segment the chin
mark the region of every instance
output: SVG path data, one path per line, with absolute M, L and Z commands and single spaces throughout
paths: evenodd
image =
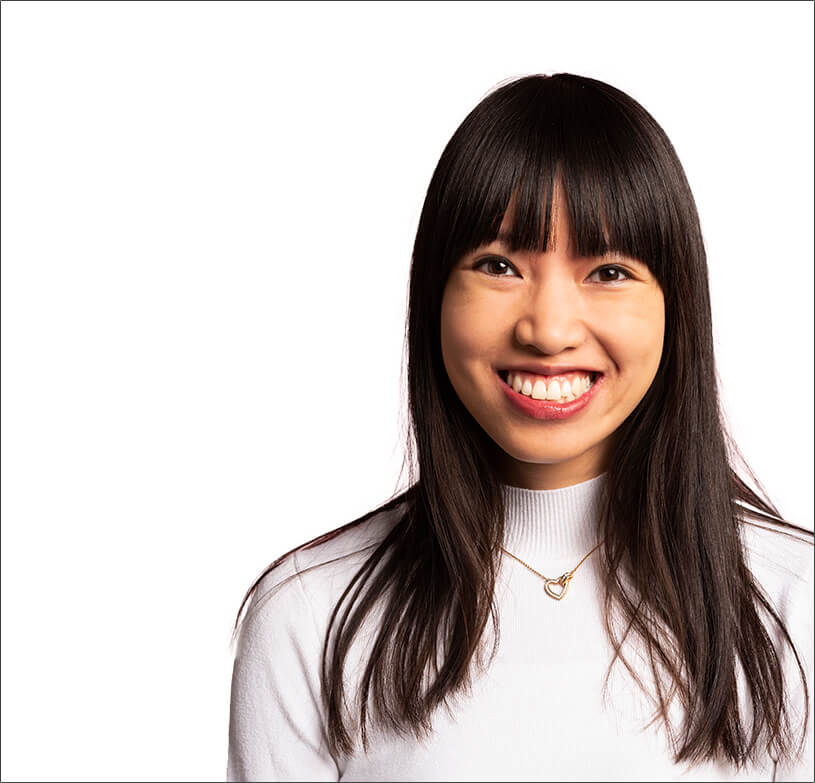
M 533 464 L 557 464 L 570 461 L 583 455 L 588 449 L 573 446 L 569 447 L 545 446 L 539 444 L 535 447 L 521 448 L 517 449 L 502 447 L 506 454 L 517 461 Z

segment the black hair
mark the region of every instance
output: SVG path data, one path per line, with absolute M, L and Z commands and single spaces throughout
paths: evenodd
M 578 254 L 590 256 L 616 251 L 645 262 L 662 289 L 665 305 L 665 337 L 659 369 L 647 393 L 618 429 L 608 472 L 608 491 L 599 520 L 606 629 L 618 657 L 633 674 L 621 650 L 628 632 L 640 637 L 647 649 L 657 691 L 658 713 L 669 729 L 675 762 L 723 759 L 741 768 L 766 750 L 777 760 L 791 758 L 795 752 L 780 654 L 761 615 L 776 624 L 794 653 L 807 695 L 806 675 L 784 623 L 748 568 L 739 530 L 750 518 L 770 523 L 779 535 L 798 530 L 812 546 L 812 532 L 782 519 L 729 435 L 718 392 L 706 254 L 694 197 L 673 146 L 653 117 L 629 95 L 599 80 L 564 73 L 517 78 L 495 88 L 469 113 L 445 147 L 431 179 L 421 213 L 412 256 L 407 332 L 410 430 L 405 454 L 410 468 L 410 488 L 359 519 L 297 548 L 309 548 L 399 504 L 402 518 L 372 552 L 337 603 L 326 633 L 321 678 L 331 751 L 350 754 L 355 744 L 344 716 L 343 669 L 351 643 L 368 613 L 380 603 L 383 611 L 357 693 L 362 745 L 367 748 L 368 717 L 399 733 L 430 731 L 433 710 L 470 686 L 473 665 L 485 666 L 486 625 L 491 618 L 496 631 L 489 661 L 496 652 L 500 638 L 494 592 L 504 526 L 504 502 L 494 464 L 495 446 L 459 400 L 444 369 L 440 341 L 441 300 L 450 271 L 464 254 L 495 239 L 511 199 L 516 209 L 510 237 L 513 249 L 547 249 L 551 240 L 554 183 L 561 183 L 570 227 Z M 735 674 L 742 666 L 754 709 L 749 733 L 739 713 Z M 679 740 L 671 733 L 665 690 L 679 695 L 686 714 Z M 246 594 L 237 616 L 262 578 L 291 553 L 268 567 Z M 622 616 L 625 635 L 617 640 L 612 617 Z M 755 491 L 738 475 L 739 464 L 749 472 Z

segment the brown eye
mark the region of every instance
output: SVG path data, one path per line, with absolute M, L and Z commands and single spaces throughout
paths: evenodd
M 509 262 L 502 258 L 493 256 L 482 259 L 474 265 L 473 269 L 485 268 L 489 267 L 496 270 L 515 269 Z M 491 276 L 508 276 L 502 271 L 494 272 L 486 271 Z
M 601 283 L 609 284 L 613 284 L 627 280 L 633 279 L 631 275 L 624 268 L 613 265 L 607 265 L 597 269 L 589 276 L 592 277 L 600 273 L 613 273 L 612 277 L 600 280 Z

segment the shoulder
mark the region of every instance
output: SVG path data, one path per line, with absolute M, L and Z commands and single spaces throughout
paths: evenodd
M 776 592 L 780 591 L 785 597 L 791 597 L 812 585 L 815 562 L 815 549 L 812 532 L 807 534 L 787 528 L 780 524 L 764 521 L 743 520 L 741 527 L 742 539 L 748 564 L 755 577 L 761 581 L 763 586 Z
M 746 562 L 754 578 L 784 622 L 795 642 L 802 644 L 811 643 L 810 639 L 815 621 L 815 547 L 812 533 L 807 534 L 787 528 L 777 523 L 749 520 L 740 525 Z
M 355 521 L 276 559 L 251 589 L 251 598 L 240 622 L 234 659 L 231 690 L 228 771 L 229 780 L 291 780 L 309 768 L 317 780 L 337 780 L 337 767 L 325 744 L 325 717 L 322 705 L 321 668 L 325 634 L 336 603 L 361 565 L 390 531 L 404 510 L 404 501 L 388 509 L 388 504 Z M 357 657 L 366 650 L 364 641 L 354 649 Z
M 405 513 L 405 501 L 390 509 L 376 511 L 362 521 L 330 531 L 310 545 L 304 545 L 282 557 L 257 583 L 242 622 L 242 636 L 267 637 L 269 633 L 288 636 L 306 634 L 314 641 L 321 641 L 334 607 L 358 571 Z
M 299 547 L 293 554 L 293 566 L 298 573 L 304 575 L 313 571 L 330 573 L 331 569 L 325 567 L 335 564 L 342 564 L 346 561 L 360 564 L 365 561 L 370 553 L 381 543 L 404 516 L 406 502 L 402 502 L 390 509 L 374 511 L 362 519 L 325 534 L 312 544 Z M 344 571 L 344 567 L 339 568 Z

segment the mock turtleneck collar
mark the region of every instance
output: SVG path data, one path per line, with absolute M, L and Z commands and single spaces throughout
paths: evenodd
M 502 484 L 506 507 L 505 540 L 504 546 L 512 553 L 523 558 L 523 554 L 543 562 L 559 558 L 583 557 L 598 543 L 597 524 L 599 513 L 599 503 L 606 485 L 607 473 L 603 473 L 591 479 L 571 486 L 550 490 L 532 490 Z

